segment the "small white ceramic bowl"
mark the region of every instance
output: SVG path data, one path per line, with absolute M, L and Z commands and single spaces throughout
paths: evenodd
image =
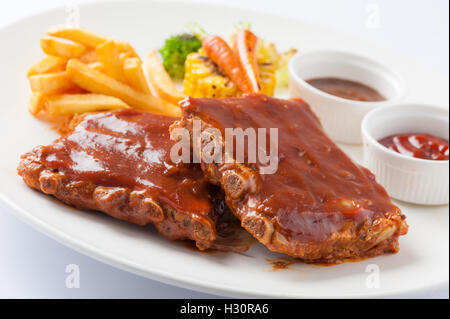
M 377 107 L 390 105 L 400 100 L 405 95 L 405 85 L 402 77 L 392 70 L 371 59 L 351 53 L 336 51 L 321 50 L 297 53 L 289 62 L 289 93 L 291 97 L 299 97 L 308 103 L 321 120 L 324 129 L 331 138 L 338 142 L 356 144 L 362 143 L 361 132 L 361 121 L 365 114 Z M 305 80 L 326 77 L 339 78 L 359 82 L 375 89 L 387 99 L 386 101 L 372 102 L 355 101 L 338 97 L 322 91 L 308 84 Z
M 363 119 L 361 129 L 364 142 L 364 163 L 375 175 L 378 182 L 385 187 L 391 197 L 408 202 L 427 205 L 449 204 L 449 161 L 427 160 L 407 156 L 388 149 L 377 141 L 381 139 L 392 135 L 414 133 L 430 134 L 444 139 L 449 140 L 449 111 L 439 107 L 417 104 L 404 104 L 379 108 L 368 113 Z

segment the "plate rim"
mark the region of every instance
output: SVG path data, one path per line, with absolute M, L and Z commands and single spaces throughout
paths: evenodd
M 401 288 L 377 293 L 373 292 L 353 294 L 349 293 L 340 295 L 329 295 L 321 293 L 320 297 L 313 295 L 302 295 L 295 293 L 288 293 L 283 296 L 276 296 L 256 290 L 246 289 L 241 289 L 237 290 L 232 287 L 209 282 L 202 282 L 195 280 L 189 280 L 189 277 L 182 277 L 168 273 L 154 268 L 150 269 L 138 264 L 127 262 L 121 258 L 103 251 L 81 240 L 77 240 L 52 226 L 45 223 L 17 205 L 7 197 L 4 193 L 0 193 L 0 201 L 12 211 L 17 218 L 54 240 L 78 252 L 103 263 L 148 279 L 155 280 L 167 284 L 188 289 L 221 296 L 244 298 L 252 297 L 255 298 L 266 298 L 321 299 L 374 298 L 392 298 L 409 296 L 413 296 L 422 293 L 427 293 L 445 288 L 449 285 L 449 280 L 444 281 L 431 284 L 424 284 L 413 289 Z
M 165 273 L 162 269 L 151 268 L 135 263 L 131 263 L 122 258 L 99 249 L 83 240 L 77 239 L 40 220 L 8 198 L 7 194 L 0 192 L 0 201 L 18 218 L 35 229 L 63 245 L 89 257 L 111 266 L 143 277 L 170 285 L 220 296 L 236 297 L 275 298 L 319 298 L 323 299 L 344 298 L 392 298 L 410 296 L 432 292 L 449 286 L 449 279 L 429 284 L 422 284 L 413 288 L 401 288 L 384 291 L 371 290 L 370 292 L 353 294 L 349 293 L 338 295 L 328 295 L 322 292 L 320 296 L 295 293 L 288 293 L 284 295 L 272 295 L 263 291 L 244 288 L 235 288 L 214 282 L 193 280 L 188 277 L 170 273 Z M 307 19 L 300 19 L 286 16 L 276 13 L 270 13 L 256 9 L 242 8 L 236 5 L 211 3 L 196 1 L 157 0 L 145 1 L 134 0 L 130 1 L 118 0 L 97 0 L 78 4 L 79 8 L 120 3 L 129 5 L 154 3 L 176 5 L 174 4 L 204 6 L 214 9 L 223 9 L 236 10 L 285 19 L 293 22 L 302 23 L 323 28 L 327 26 Z M 0 34 L 34 17 L 60 11 L 65 6 L 59 5 L 53 8 L 29 15 L 0 27 Z M 342 34 L 362 41 L 366 41 L 344 30 L 338 30 Z M 433 72 L 443 76 L 441 72 L 433 69 Z M 391 52 L 389 48 L 382 47 Z

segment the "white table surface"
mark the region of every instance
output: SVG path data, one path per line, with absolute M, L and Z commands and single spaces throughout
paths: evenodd
M 0 203 L 0 298 L 215 298 L 216 296 L 197 292 L 168 285 L 134 275 L 94 260 L 60 244 L 35 230 L 12 215 L 4 205 Z M 426 1 L 422 0 L 339 0 L 294 1 L 290 0 L 210 0 L 206 2 L 224 3 L 308 20 L 338 28 L 362 37 L 367 38 L 399 51 L 442 73 L 448 77 L 449 63 L 449 2 L 445 0 Z M 0 28 L 19 19 L 56 7 L 89 1 L 43 0 L 0 1 Z M 80 270 L 80 288 L 66 289 L 66 267 L 70 264 L 77 264 Z M 379 28 L 366 28 L 367 11 L 374 6 L 379 9 Z M 449 298 L 449 287 L 416 298 Z

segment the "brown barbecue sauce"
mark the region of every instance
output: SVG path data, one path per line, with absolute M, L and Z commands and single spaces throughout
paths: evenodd
M 305 81 L 312 86 L 322 91 L 335 96 L 350 100 L 360 101 L 367 102 L 373 102 L 384 101 L 387 99 L 373 88 L 362 83 L 354 81 L 339 78 L 327 77 L 322 78 L 315 78 Z
M 239 127 L 244 130 L 248 128 L 278 128 L 278 169 L 275 174 L 257 175 L 255 189 L 250 201 L 255 207 L 244 206 L 244 209 L 252 209 L 277 218 L 276 229 L 286 237 L 302 241 L 319 241 L 324 240 L 347 225 L 349 221 L 353 221 L 353 225 L 359 226 L 368 221 L 375 223 L 378 218 L 399 213 L 399 209 L 393 204 L 383 187 L 376 183 L 373 175 L 366 169 L 356 164 L 325 134 L 319 121 L 307 104 L 300 100 L 282 100 L 260 95 L 244 95 L 243 97 L 226 99 L 188 98 L 181 105 L 187 111 L 220 130 L 225 137 L 225 128 Z M 260 163 L 249 165 L 253 172 L 259 172 Z
M 39 161 L 73 179 L 107 187 L 125 187 L 133 189 L 140 189 L 152 192 L 154 197 L 180 211 L 187 211 L 201 215 L 210 210 L 211 206 L 209 199 L 209 187 L 200 169 L 189 165 L 176 165 L 170 159 L 170 150 L 175 142 L 171 141 L 169 135 L 169 127 L 175 119 L 169 117 L 131 110 L 121 110 L 123 111 L 88 114 L 78 123 L 70 134 L 62 137 L 53 144 L 40 148 Z

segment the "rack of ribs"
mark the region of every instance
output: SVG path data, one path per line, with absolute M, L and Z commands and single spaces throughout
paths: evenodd
M 222 191 L 207 182 L 198 166 L 179 164 L 175 165 L 170 159 L 169 153 L 173 143 L 169 137 L 169 127 L 175 119 L 168 117 L 130 110 L 80 115 L 72 121 L 69 133 L 47 146 L 39 146 L 22 156 L 18 168 L 18 172 L 29 187 L 54 196 L 63 202 L 76 208 L 102 211 L 116 218 L 139 225 L 154 224 L 160 233 L 170 239 L 189 239 L 195 241 L 198 248 L 202 250 L 213 247 L 217 240 L 221 248 L 233 250 L 245 250 L 249 246 L 243 245 L 230 247 L 219 241 L 225 237 L 215 231 L 217 225 L 219 230 L 233 224 L 229 211 L 224 203 Z
M 353 162 L 324 132 L 318 119 L 303 100 L 283 100 L 260 95 L 244 95 L 243 97 L 218 99 L 202 98 L 187 98 L 181 103 L 182 119 L 174 124 L 171 129 L 180 128 L 188 129 L 194 145 L 201 145 L 193 153 L 200 159 L 203 172 L 211 182 L 221 186 L 226 195 L 226 202 L 232 211 L 240 220 L 243 227 L 257 239 L 271 250 L 309 261 L 332 262 L 347 258 L 368 257 L 398 251 L 398 237 L 407 233 L 408 227 L 403 214 L 390 200 L 386 192 L 369 171 Z M 194 122 L 200 120 L 202 132 L 206 132 L 210 129 L 220 130 L 221 136 L 212 138 L 225 150 L 225 128 L 253 129 L 266 128 L 266 141 L 270 141 L 269 128 L 278 128 L 278 154 L 276 158 L 278 168 L 274 174 L 262 174 L 264 166 L 260 161 L 250 162 L 247 147 L 242 162 L 238 161 L 233 152 L 222 152 L 221 161 L 205 161 L 206 151 L 210 138 L 205 138 L 205 134 L 194 135 Z M 225 160 L 228 155 L 232 160 Z

